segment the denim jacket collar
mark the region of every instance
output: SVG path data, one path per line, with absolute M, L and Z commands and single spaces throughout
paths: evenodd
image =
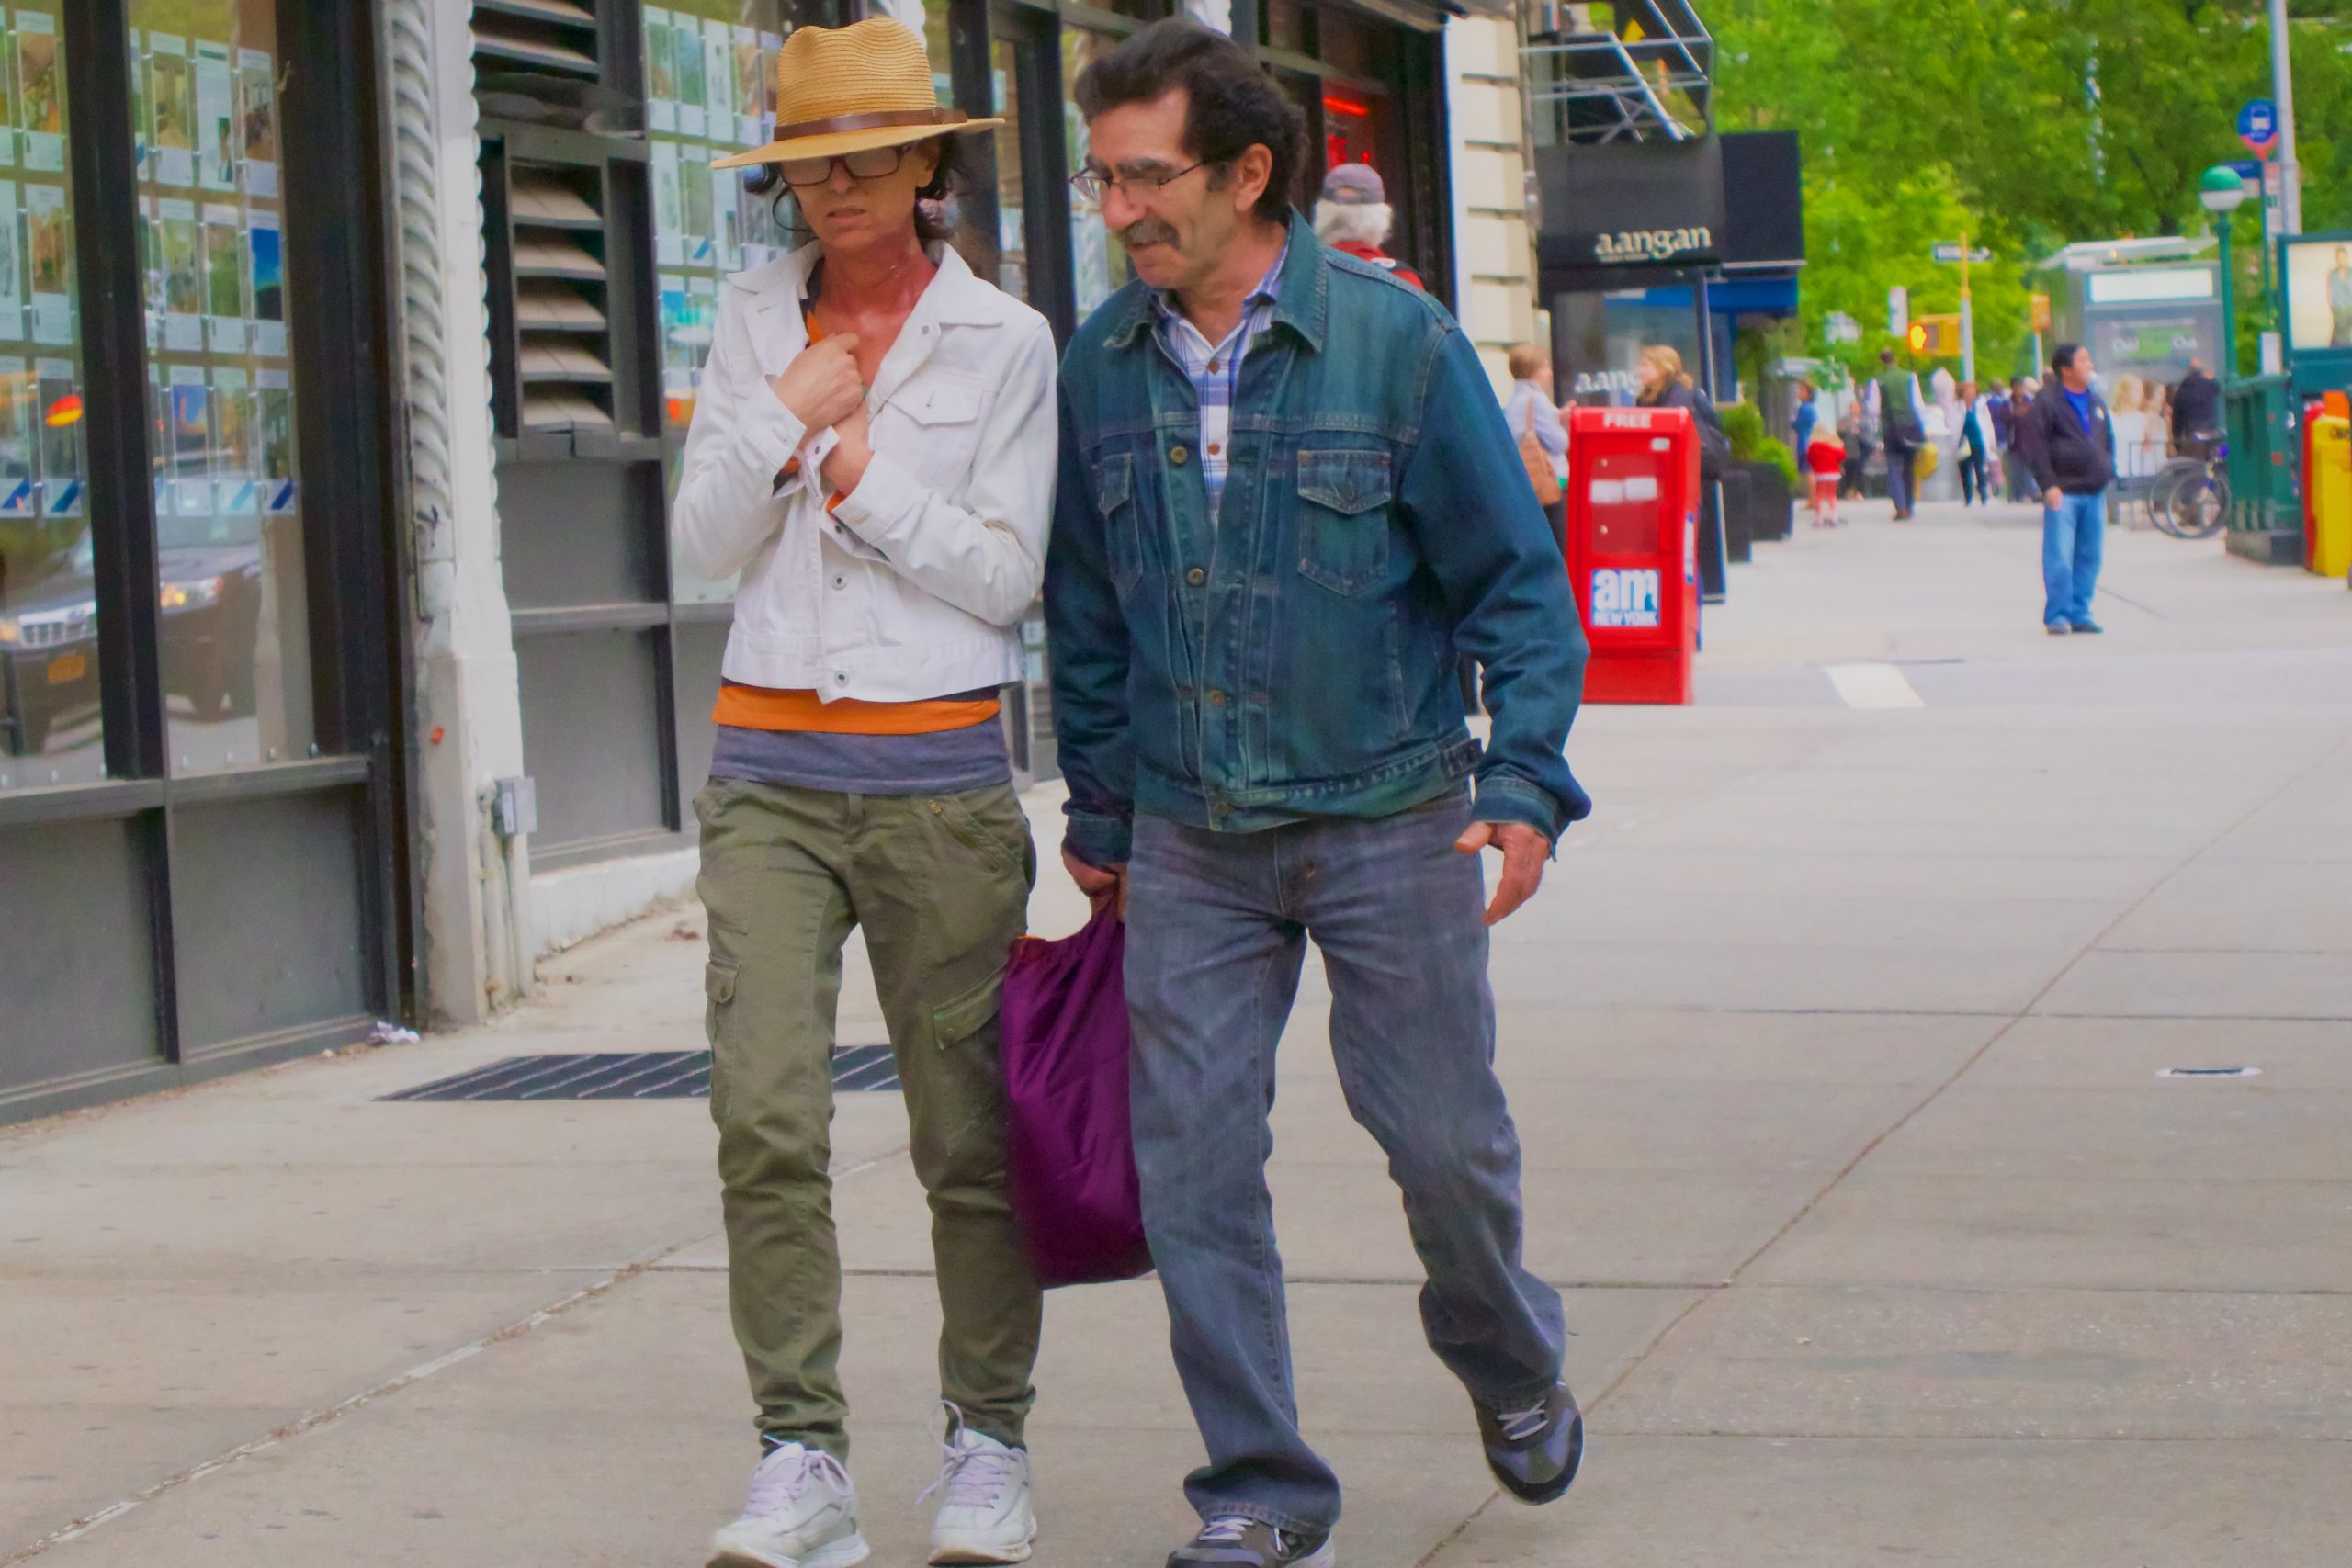
M 1288 218 L 1287 259 L 1283 265 L 1272 322 L 1289 326 L 1311 350 L 1319 352 L 1323 346 L 1328 311 L 1328 287 L 1321 257 L 1322 247 L 1304 217 L 1294 209 Z M 1122 313 L 1104 339 L 1108 347 L 1124 350 L 1140 333 L 1150 329 L 1156 321 L 1152 289 L 1138 278 L 1130 284 L 1113 303 Z

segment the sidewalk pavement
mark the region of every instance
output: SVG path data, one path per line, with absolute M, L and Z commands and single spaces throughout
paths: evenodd
M 1418 1341 L 1413 1256 L 1376 1148 L 1347 1118 L 1321 1040 L 1328 1003 L 1312 972 L 1283 1059 L 1273 1170 L 1305 1412 L 1351 1487 L 1341 1561 L 1362 1568 L 1936 1563 L 2306 1565 L 2352 1558 L 2352 599 L 2341 587 L 2151 535 L 2112 534 L 2103 639 L 2043 637 L 2031 514 L 1926 507 L 1909 526 L 1855 507 L 1856 526 L 1761 547 L 1709 617 L 1698 708 L 1587 710 L 1571 753 L 1600 805 L 1494 950 L 1504 1070 L 1526 1145 L 1531 1261 L 1568 1293 L 1571 1379 L 1592 1412 L 1592 1455 L 1568 1500 L 1534 1512 L 1496 1499 L 1464 1401 Z M 384 1104 L 379 1096 L 518 1053 L 699 1047 L 701 919 L 689 908 L 609 933 L 550 964 L 546 996 L 486 1029 L 233 1079 L 0 1134 L 0 1565 L 688 1564 L 735 1506 L 755 1450 L 726 1316 L 710 1127 L 701 1102 Z M 1175 1483 L 1198 1453 L 1149 1282 L 1052 1296 L 1034 1436 L 1046 1565 L 1151 1564 L 1189 1529 Z M 918 1563 L 927 1521 L 912 1499 L 935 1472 L 927 1224 L 895 1095 L 849 1094 L 835 1124 L 857 1471 L 877 1563 Z M 1034 925 L 1058 935 L 1083 912 L 1049 855 Z M 883 1038 L 862 963 L 842 1008 L 845 1043 Z M 2159 1077 L 2240 1066 L 2257 1077 Z M 1031 802 L 1049 846 L 1055 799 Z

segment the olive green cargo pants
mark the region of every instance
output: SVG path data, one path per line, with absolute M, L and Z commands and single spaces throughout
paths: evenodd
M 762 1437 L 847 1456 L 846 1404 L 836 1370 L 841 1340 L 841 1270 L 831 1203 L 831 1054 L 844 942 L 853 926 L 863 928 L 906 1099 L 914 1169 L 929 1198 L 943 1331 L 938 1353 L 942 1391 L 977 1431 L 1020 1447 L 1040 1331 L 1041 1300 L 1010 1209 L 1006 1180 L 1005 1106 L 998 1048 L 998 1004 L 1010 946 L 1022 934 L 1036 863 L 1025 816 L 1010 786 L 938 796 L 858 795 L 714 779 L 695 800 L 702 829 L 699 891 L 708 913 L 707 1019 L 734 1328 L 747 1362 Z

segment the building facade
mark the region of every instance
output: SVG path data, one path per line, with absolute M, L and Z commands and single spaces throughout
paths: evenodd
M 0 1119 L 17 1119 L 363 1039 L 380 1023 L 469 1022 L 527 992 L 535 957 L 692 889 L 692 797 L 706 774 L 733 584 L 697 581 L 672 550 L 668 505 L 724 278 L 791 245 L 790 212 L 711 161 L 771 135 L 774 59 L 792 28 L 855 20 L 862 0 L 53 0 L 0 9 L 0 885 L 18 919 L 0 976 Z M 1320 152 L 1295 196 L 1304 207 L 1330 162 L 1371 161 L 1388 186 L 1401 255 L 1493 350 L 1527 335 L 1525 221 L 1514 191 L 1512 25 L 1457 20 L 1421 0 L 1183 0 L 1195 17 L 1244 38 L 1304 110 Z M 943 103 L 1010 123 L 968 146 L 955 242 L 978 272 L 1035 305 L 1063 338 L 1125 278 L 1122 256 L 1067 183 L 1086 152 L 1069 86 L 1087 62 L 1175 1 L 868 0 L 923 34 Z M 1031 623 L 1031 675 L 1007 705 L 1016 759 L 1034 778 L 1053 773 L 1042 629 Z

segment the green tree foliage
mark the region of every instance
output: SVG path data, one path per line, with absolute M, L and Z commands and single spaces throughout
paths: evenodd
M 1866 365 L 1887 342 L 1886 289 L 1907 286 L 1914 315 L 1956 310 L 1957 268 L 1932 262 L 1929 246 L 1964 231 L 2000 258 L 1973 276 L 1980 367 L 1989 378 L 2018 362 L 2028 332 L 2026 265 L 2075 239 L 2206 232 L 2211 225 L 2197 199 L 2198 175 L 2211 164 L 2246 157 L 2233 131 L 2238 105 L 2270 93 L 2269 35 L 2258 0 L 1719 0 L 1706 8 L 1718 39 L 1717 116 L 1724 129 L 1797 129 L 1804 144 L 1808 266 L 1804 290 L 1804 352 Z M 2306 229 L 2352 227 L 2352 9 L 2342 0 L 2296 0 L 2292 39 Z M 2250 306 L 2260 217 L 2249 208 L 2239 219 L 2249 276 L 2239 280 Z M 1829 345 L 1822 327 L 1832 310 L 1850 315 L 1864 330 L 1860 344 Z

